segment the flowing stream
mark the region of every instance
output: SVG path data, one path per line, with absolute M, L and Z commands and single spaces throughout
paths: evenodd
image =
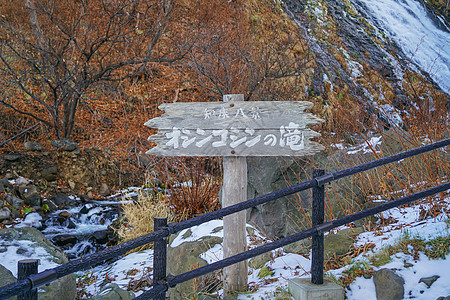
M 449 29 L 441 19 L 429 11 L 422 3 L 417 0 L 351 0 L 353 4 L 368 15 L 367 17 L 376 25 L 389 35 L 401 48 L 407 57 L 417 64 L 421 69 L 429 74 L 439 85 L 443 91 L 450 94 L 450 33 Z

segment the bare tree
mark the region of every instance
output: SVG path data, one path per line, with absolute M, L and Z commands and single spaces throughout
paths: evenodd
M 106 83 L 114 83 L 134 76 L 140 72 L 150 63 L 170 63 L 183 58 L 189 49 L 186 38 L 176 37 L 177 32 L 171 24 L 175 6 L 171 0 L 86 0 L 74 1 L 24 0 L 24 4 L 28 13 L 28 25 L 0 17 L 0 78 L 4 89 L 8 90 L 0 100 L 0 104 L 35 119 L 52 128 L 57 138 L 69 138 L 75 126 L 77 112 L 83 100 L 95 88 Z M 28 102 L 26 106 L 17 102 L 17 97 L 22 97 Z
M 215 94 L 220 95 L 236 93 L 244 93 L 246 101 L 250 100 L 254 95 L 264 87 L 273 84 L 276 80 L 291 77 L 297 77 L 305 74 L 305 70 L 311 67 L 312 56 L 299 32 L 293 31 L 288 32 L 272 31 L 266 31 L 262 40 L 255 36 L 242 20 L 236 19 L 228 25 L 210 23 L 208 28 L 200 28 L 202 38 L 193 48 L 187 57 L 187 66 L 195 71 L 195 77 L 185 79 Z M 267 91 L 263 92 L 267 95 Z

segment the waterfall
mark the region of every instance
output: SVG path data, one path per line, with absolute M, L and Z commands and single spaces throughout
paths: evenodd
M 418 65 L 421 69 L 429 74 L 439 85 L 443 91 L 450 94 L 450 33 L 444 22 L 430 13 L 424 5 L 417 0 L 351 0 L 356 7 L 360 7 L 365 12 L 375 25 L 379 27 L 395 41 L 403 51 L 408 58 Z

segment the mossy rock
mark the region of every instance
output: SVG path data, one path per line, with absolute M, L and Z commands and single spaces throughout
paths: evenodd
M 0 230 L 0 248 L 4 249 L 8 252 L 8 248 L 13 247 L 17 248 L 16 253 L 23 256 L 25 258 L 35 259 L 43 258 L 42 253 L 45 253 L 45 258 L 56 264 L 63 264 L 68 262 L 68 260 L 63 252 L 49 241 L 44 236 L 39 230 L 31 227 L 26 227 L 22 228 L 9 228 Z M 39 288 L 38 298 L 46 300 L 60 299 L 63 300 L 73 300 L 76 296 L 76 282 L 75 275 L 71 274 L 52 282 L 51 284 L 43 286 Z M 2 272 L 2 276 L 0 276 L 0 287 L 10 283 L 12 279 L 6 272 Z M 39 272 L 43 271 L 39 266 L 38 270 Z M 13 280 L 16 281 L 16 280 L 13 276 Z
M 342 230 L 335 234 L 329 234 L 325 236 L 324 241 L 324 257 L 325 261 L 336 256 L 342 255 L 348 253 L 352 246 L 354 241 L 352 237 L 356 234 L 356 230 L 351 229 L 349 230 Z
M 178 275 L 206 265 L 208 263 L 199 256 L 201 254 L 212 248 L 217 244 L 222 244 L 222 237 L 205 236 L 195 241 L 184 242 L 176 247 L 168 247 L 167 273 L 173 275 Z M 214 273 L 197 278 L 199 280 L 191 280 L 177 285 L 176 287 L 169 289 L 168 296 L 173 300 L 190 299 L 205 289 L 210 289 L 204 283 L 214 282 Z M 176 236 L 170 238 L 169 246 L 174 239 Z M 205 292 L 212 292 L 208 290 Z

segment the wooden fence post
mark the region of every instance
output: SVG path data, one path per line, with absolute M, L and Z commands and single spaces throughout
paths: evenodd
M 222 204 L 224 208 L 247 200 L 247 164 L 246 157 L 225 157 L 223 159 L 223 164 L 224 174 L 223 181 Z M 223 240 L 224 254 L 224 259 L 242 252 L 247 251 L 246 228 L 246 210 L 223 217 L 224 229 L 224 236 Z M 248 268 L 247 261 L 243 261 L 225 268 L 224 269 L 224 294 L 226 295 L 232 292 L 247 290 L 248 276 Z M 236 101 L 243 101 L 244 97 L 240 94 L 234 95 L 224 95 L 223 100 L 231 104 Z
M 153 267 L 153 286 L 158 285 L 158 282 L 166 278 L 167 254 L 167 246 L 166 237 L 161 239 L 154 242 Z M 154 218 L 154 232 L 162 228 L 167 227 L 167 218 Z M 166 300 L 166 294 L 165 292 L 153 298 L 155 300 Z
M 315 233 L 312 237 L 312 253 L 311 272 L 312 276 L 311 280 L 313 284 L 323 284 L 324 255 L 324 235 L 321 231 L 320 233 Z M 312 226 L 323 224 L 324 220 L 324 185 L 319 185 L 313 188 L 312 218 Z M 316 178 L 325 174 L 325 171 L 322 169 L 313 169 L 313 178 Z
M 24 259 L 26 260 L 22 260 L 18 261 L 18 280 L 22 280 L 25 279 L 30 275 L 39 273 L 38 272 L 38 265 L 39 261 L 36 259 Z M 37 300 L 38 298 L 38 289 L 36 288 L 22 294 L 18 295 L 17 299 L 20 300 Z

